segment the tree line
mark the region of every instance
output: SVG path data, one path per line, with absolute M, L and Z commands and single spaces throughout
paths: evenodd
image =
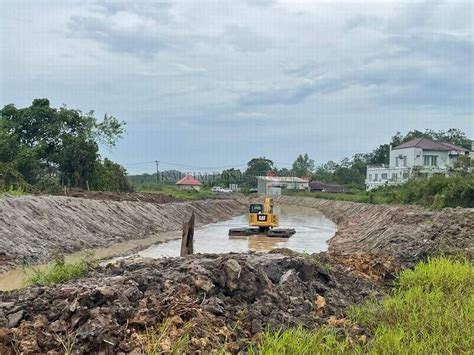
M 65 186 L 86 189 L 110 191 L 128 191 L 131 185 L 166 183 L 173 184 L 183 173 L 175 170 L 162 172 L 158 178 L 155 174 L 145 174 L 128 177 L 125 168 L 107 158 L 102 159 L 99 153 L 99 144 L 112 149 L 125 132 L 125 122 L 117 120 L 114 116 L 105 114 L 102 120 L 98 120 L 91 111 L 85 113 L 65 106 L 58 108 L 51 107 L 49 99 L 35 99 L 29 107 L 19 108 L 12 104 L 4 106 L 0 111 L 0 188 L 19 187 L 34 191 L 57 192 Z M 363 190 L 367 164 L 389 164 L 390 144 L 395 146 L 415 138 L 423 137 L 447 142 L 470 149 L 472 143 L 461 130 L 452 128 L 446 131 L 427 130 L 423 131 L 413 130 L 404 135 L 399 132 L 393 136 L 390 143 L 382 144 L 369 153 L 361 153 L 341 159 L 339 162 L 329 161 L 317 167 L 307 153 L 298 155 L 290 168 L 278 168 L 274 161 L 266 157 L 257 157 L 250 160 L 245 170 L 228 169 L 216 174 L 207 174 L 204 182 L 210 185 L 236 183 L 245 188 L 256 186 L 256 176 L 268 175 L 305 177 L 314 180 L 341 184 L 353 190 Z
M 125 131 L 125 122 L 121 122 L 111 115 L 105 114 L 101 121 L 97 120 L 92 110 L 86 113 L 65 106 L 58 108 L 51 107 L 49 99 L 35 99 L 29 107 L 19 108 L 12 104 L 4 106 L 0 111 L 0 188 L 18 187 L 33 190 L 47 191 L 53 193 L 65 186 L 85 189 L 117 191 L 130 189 L 126 176 L 126 170 L 118 164 L 106 158 L 102 159 L 99 153 L 99 144 L 110 148 L 114 147 Z
M 314 160 L 310 158 L 307 153 L 298 155 L 290 168 L 278 168 L 272 160 L 265 157 L 252 158 L 247 165 L 247 169 L 243 172 L 237 169 L 230 169 L 222 172 L 222 178 L 223 182 L 233 182 L 237 183 L 238 177 L 245 177 L 239 181 L 250 182 L 256 176 L 272 173 L 279 176 L 290 176 L 303 177 L 313 180 L 341 184 L 353 190 L 364 190 L 367 167 L 367 165 L 374 165 L 389 164 L 390 144 L 394 147 L 416 138 L 425 138 L 450 143 L 467 149 L 471 149 L 471 141 L 462 130 L 454 128 L 446 130 L 435 131 L 428 129 L 424 131 L 412 130 L 405 134 L 398 132 L 392 137 L 390 143 L 381 144 L 370 153 L 357 153 L 350 158 L 346 157 L 337 162 L 333 161 L 329 161 L 316 167 Z

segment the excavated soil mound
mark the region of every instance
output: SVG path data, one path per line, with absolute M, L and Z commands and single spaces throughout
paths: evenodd
M 198 226 L 224 220 L 244 211 L 245 206 L 235 200 L 215 199 L 186 202 L 159 204 L 143 202 L 99 200 L 54 196 L 25 196 L 21 197 L 0 197 L 0 271 L 5 271 L 21 263 L 37 263 L 47 261 L 53 251 L 58 249 L 65 253 L 106 246 L 128 240 L 144 238 L 149 235 L 161 232 L 181 229 L 183 220 L 190 211 L 194 211 Z
M 436 253 L 446 253 L 463 251 L 472 256 L 474 248 L 474 209 L 458 208 L 454 209 L 449 208 L 438 211 L 430 211 L 419 207 L 395 205 L 376 205 L 309 198 L 304 198 L 284 196 L 277 199 L 277 203 L 297 205 L 316 208 L 337 224 L 337 231 L 335 236 L 329 240 L 329 252 L 345 263 L 350 263 L 350 254 L 354 260 L 360 261 L 366 254 L 370 255 L 369 259 L 372 260 L 372 256 L 380 256 L 392 258 L 394 263 L 403 266 L 411 266 L 416 262 Z M 357 258 L 356 254 L 363 255 Z
M 187 333 L 190 349 L 207 352 L 213 349 L 226 349 L 233 352 L 243 349 L 248 341 L 267 326 L 275 328 L 299 325 L 312 327 L 329 321 L 336 325 L 348 306 L 380 292 L 380 286 L 332 262 L 324 253 L 308 257 L 286 256 L 279 254 L 231 254 L 197 254 L 187 258 L 147 259 L 127 261 L 94 270 L 88 278 L 66 284 L 43 287 L 30 287 L 0 294 L 0 354 L 12 354 L 16 351 L 27 353 L 44 353 L 50 351 L 64 351 L 62 344 L 74 340 L 73 351 L 83 353 L 104 351 L 110 353 L 135 351 L 144 352 L 150 345 L 150 332 L 161 325 L 160 348 L 165 350 L 171 344 L 175 344 Z
M 67 189 L 67 197 L 75 197 L 98 200 L 126 201 L 150 202 L 151 203 L 165 203 L 176 202 L 181 201 L 175 197 L 171 195 L 164 194 L 158 193 L 134 192 L 117 192 L 95 191 L 90 191 L 79 189 Z

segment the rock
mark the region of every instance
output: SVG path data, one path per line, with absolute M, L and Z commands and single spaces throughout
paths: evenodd
M 194 279 L 194 282 L 195 286 L 202 290 L 206 292 L 209 292 L 214 286 L 214 285 L 209 279 L 202 277 L 198 277 Z
M 109 286 L 104 286 L 99 288 L 98 287 L 98 291 L 108 300 L 115 298 L 116 294 L 116 292 L 113 287 Z
M 13 308 L 15 304 L 15 302 L 0 302 L 0 309 L 9 310 Z
M 284 285 L 287 283 L 291 283 L 298 282 L 298 277 L 295 270 L 294 269 L 290 269 L 282 275 L 279 281 L 279 286 Z
M 23 318 L 24 314 L 24 312 L 25 311 L 21 310 L 14 313 L 7 315 L 7 321 L 8 319 L 7 326 L 8 328 L 12 328 L 17 326 Z
M 136 287 L 134 286 L 130 286 L 132 287 L 129 287 L 123 291 L 123 294 L 128 300 L 133 302 L 136 301 L 142 296 L 142 292 Z
M 317 295 L 314 301 L 315 307 L 315 311 L 318 316 L 323 316 L 326 305 L 326 301 L 325 298 L 319 295 Z
M 205 305 L 201 308 L 206 311 L 215 315 L 220 316 L 224 314 L 224 310 L 220 307 L 213 305 Z
M 238 282 L 240 278 L 242 269 L 241 265 L 234 259 L 229 259 L 224 263 L 223 272 L 224 281 L 223 284 L 230 290 L 235 290 L 238 286 Z

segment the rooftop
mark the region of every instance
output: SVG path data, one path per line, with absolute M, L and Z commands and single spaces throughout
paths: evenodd
M 410 148 L 416 147 L 424 150 L 445 151 L 450 151 L 454 150 L 457 151 L 468 152 L 469 150 L 462 147 L 457 146 L 450 143 L 444 142 L 434 141 L 430 139 L 426 138 L 416 138 L 401 144 L 393 148 L 393 150 L 399 149 Z
M 309 184 L 311 190 L 321 190 L 327 192 L 345 192 L 345 190 L 344 186 L 338 184 L 332 183 L 327 183 L 320 181 L 311 181 Z
M 201 186 L 202 184 L 201 182 L 190 175 L 188 175 L 176 182 L 176 185 L 180 185 L 197 186 Z
M 307 183 L 310 181 L 308 180 L 297 177 L 293 177 L 275 176 L 257 176 L 257 179 L 262 180 L 270 181 L 275 182 L 296 182 Z

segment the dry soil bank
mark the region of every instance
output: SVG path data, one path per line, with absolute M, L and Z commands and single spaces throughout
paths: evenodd
M 56 249 L 66 253 L 106 246 L 128 240 L 144 238 L 149 235 L 172 230 L 179 230 L 185 217 L 191 210 L 195 212 L 197 225 L 201 225 L 227 219 L 244 211 L 245 206 L 233 199 L 211 199 L 188 202 L 178 202 L 161 204 L 137 201 L 122 201 L 87 199 L 57 196 L 25 196 L 21 197 L 0 197 L 0 271 L 5 271 L 20 263 L 40 263 L 48 261 L 52 252 Z
M 474 209 L 456 208 L 449 208 L 438 211 L 430 211 L 419 207 L 400 205 L 378 205 L 297 197 L 283 196 L 275 200 L 279 203 L 296 205 L 316 208 L 337 224 L 337 233 L 329 242 L 329 251 L 333 256 L 338 255 L 345 256 L 357 254 L 371 254 L 375 257 L 390 257 L 403 266 L 409 266 L 415 262 L 425 258 L 438 252 L 453 252 L 464 251 L 472 256 L 474 245 Z

